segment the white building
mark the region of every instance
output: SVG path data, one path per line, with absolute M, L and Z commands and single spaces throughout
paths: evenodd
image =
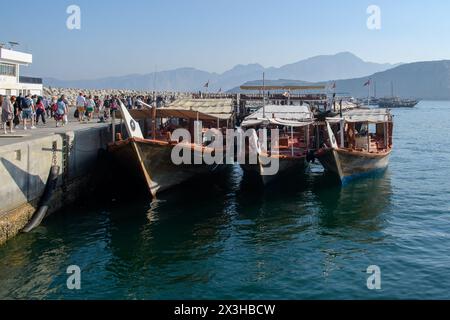
M 30 54 L 6 49 L 0 47 L 0 95 L 18 95 L 20 94 L 24 95 L 28 94 L 35 95 L 42 95 L 43 88 L 42 79 L 38 78 L 24 77 L 20 76 L 20 66 L 24 65 L 28 65 L 32 63 L 32 55 Z

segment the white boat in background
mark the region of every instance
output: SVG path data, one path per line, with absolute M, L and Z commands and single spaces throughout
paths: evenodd
M 389 163 L 389 157 L 391 153 L 393 145 L 393 117 L 388 109 L 354 109 L 346 112 L 341 116 L 326 119 L 325 123 L 321 124 L 323 130 L 328 138 L 324 143 L 323 147 L 316 152 L 316 156 L 327 171 L 331 172 L 339 176 L 343 184 L 349 182 L 350 180 L 386 169 Z

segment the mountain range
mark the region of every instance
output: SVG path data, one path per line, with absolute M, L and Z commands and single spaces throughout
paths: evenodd
M 433 61 L 404 64 L 382 72 L 378 72 L 369 76 L 342 80 L 336 80 L 336 93 L 358 97 L 368 97 L 368 87 L 364 85 L 370 77 L 372 83 L 371 88 L 371 96 L 375 95 L 375 89 L 377 97 L 381 97 L 392 96 L 392 86 L 395 96 L 423 99 L 421 100 L 450 100 L 450 60 L 443 60 L 439 61 Z M 314 82 L 283 80 L 266 81 L 266 85 L 327 85 L 333 81 L 323 82 Z M 245 85 L 263 85 L 261 80 L 246 82 Z M 229 90 L 231 92 L 241 92 L 240 87 Z
M 366 62 L 351 53 L 346 52 L 333 55 L 324 55 L 311 58 L 277 68 L 273 67 L 265 68 L 259 64 L 239 65 L 221 74 L 208 72 L 191 68 L 185 68 L 146 74 L 139 74 L 90 80 L 66 81 L 49 78 L 43 80 L 46 86 L 59 87 L 93 89 L 133 89 L 152 90 L 185 91 L 193 92 L 201 90 L 205 91 L 204 84 L 209 82 L 209 92 L 217 92 L 220 88 L 224 92 L 239 92 L 241 84 L 261 84 L 262 75 L 264 71 L 267 79 L 275 79 L 266 81 L 267 84 L 279 85 L 296 84 L 300 85 L 309 84 L 328 84 L 335 80 L 337 93 L 358 97 L 368 97 L 368 88 L 363 85 L 370 77 L 372 80 L 371 95 L 375 94 L 379 97 L 390 96 L 393 87 L 395 96 L 434 100 L 450 100 L 450 60 L 419 62 L 395 65 Z
M 279 67 L 273 67 L 265 68 L 259 64 L 238 65 L 222 74 L 208 72 L 192 68 L 185 68 L 146 74 L 133 74 L 124 76 L 103 78 L 99 79 L 66 81 L 53 78 L 44 78 L 45 86 L 96 89 L 133 89 L 179 91 L 195 91 L 204 90 L 203 86 L 209 81 L 209 92 L 216 92 L 220 89 L 227 91 L 247 81 L 261 79 L 264 71 L 267 79 L 288 79 L 315 82 L 326 81 L 332 79 L 346 79 L 362 77 L 390 69 L 396 66 L 391 64 L 382 64 L 364 61 L 350 52 L 344 52 L 333 55 L 325 55 L 317 56 Z

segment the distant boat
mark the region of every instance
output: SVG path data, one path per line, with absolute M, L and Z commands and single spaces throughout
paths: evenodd
M 361 98 L 357 100 L 357 103 L 361 106 L 365 106 L 366 108 L 369 102 L 369 106 L 378 106 L 379 104 L 379 99 L 375 97 L 371 97 L 370 99 L 366 98 Z
M 391 97 L 388 97 L 379 99 L 378 104 L 379 108 L 385 108 L 389 109 L 400 108 L 412 108 L 416 106 L 419 102 L 418 100 L 412 99 L 403 99 L 394 95 L 394 83 L 395 82 L 391 81 Z
M 393 143 L 393 118 L 388 109 L 361 109 L 347 111 L 341 116 L 326 119 L 322 125 L 324 136 L 329 138 L 323 141 L 323 147 L 316 151 L 315 155 L 326 170 L 339 176 L 343 184 L 351 180 L 377 171 L 384 170 L 388 165 Z
M 418 100 L 410 99 L 402 99 L 398 97 L 392 97 L 390 98 L 385 98 L 379 99 L 378 104 L 379 108 L 385 108 L 389 109 L 398 108 L 412 108 L 416 106 L 419 102 Z

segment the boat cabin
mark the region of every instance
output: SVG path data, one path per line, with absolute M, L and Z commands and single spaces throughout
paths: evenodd
M 393 117 L 388 109 L 355 109 L 343 113 L 342 117 L 338 116 L 326 119 L 327 124 L 333 133 L 334 137 L 332 137 L 328 134 L 323 135 L 325 141 L 323 141 L 327 147 L 331 147 L 369 153 L 380 153 L 389 151 L 392 147 L 393 143 Z
M 267 129 L 268 140 L 267 143 L 267 151 L 269 156 L 273 155 L 277 155 L 281 157 L 303 158 L 307 155 L 311 143 L 312 131 L 314 120 L 314 115 L 306 103 L 300 106 L 294 105 L 268 105 L 261 108 L 257 111 L 249 116 L 242 122 L 241 127 L 245 129 L 254 129 L 257 131 L 260 129 Z M 279 129 L 279 134 L 278 143 L 271 140 L 271 129 Z
M 165 142 L 172 142 L 171 136 L 174 131 L 181 128 L 188 130 L 191 136 L 192 142 L 194 142 L 196 124 L 201 124 L 202 132 L 203 133 L 212 128 L 218 129 L 225 133 L 226 129 L 234 127 L 234 122 L 235 116 L 233 102 L 231 99 L 181 99 L 173 102 L 166 107 L 159 108 L 148 106 L 143 109 L 133 109 L 128 111 L 133 119 L 139 122 L 142 129 L 144 138 L 147 139 Z

